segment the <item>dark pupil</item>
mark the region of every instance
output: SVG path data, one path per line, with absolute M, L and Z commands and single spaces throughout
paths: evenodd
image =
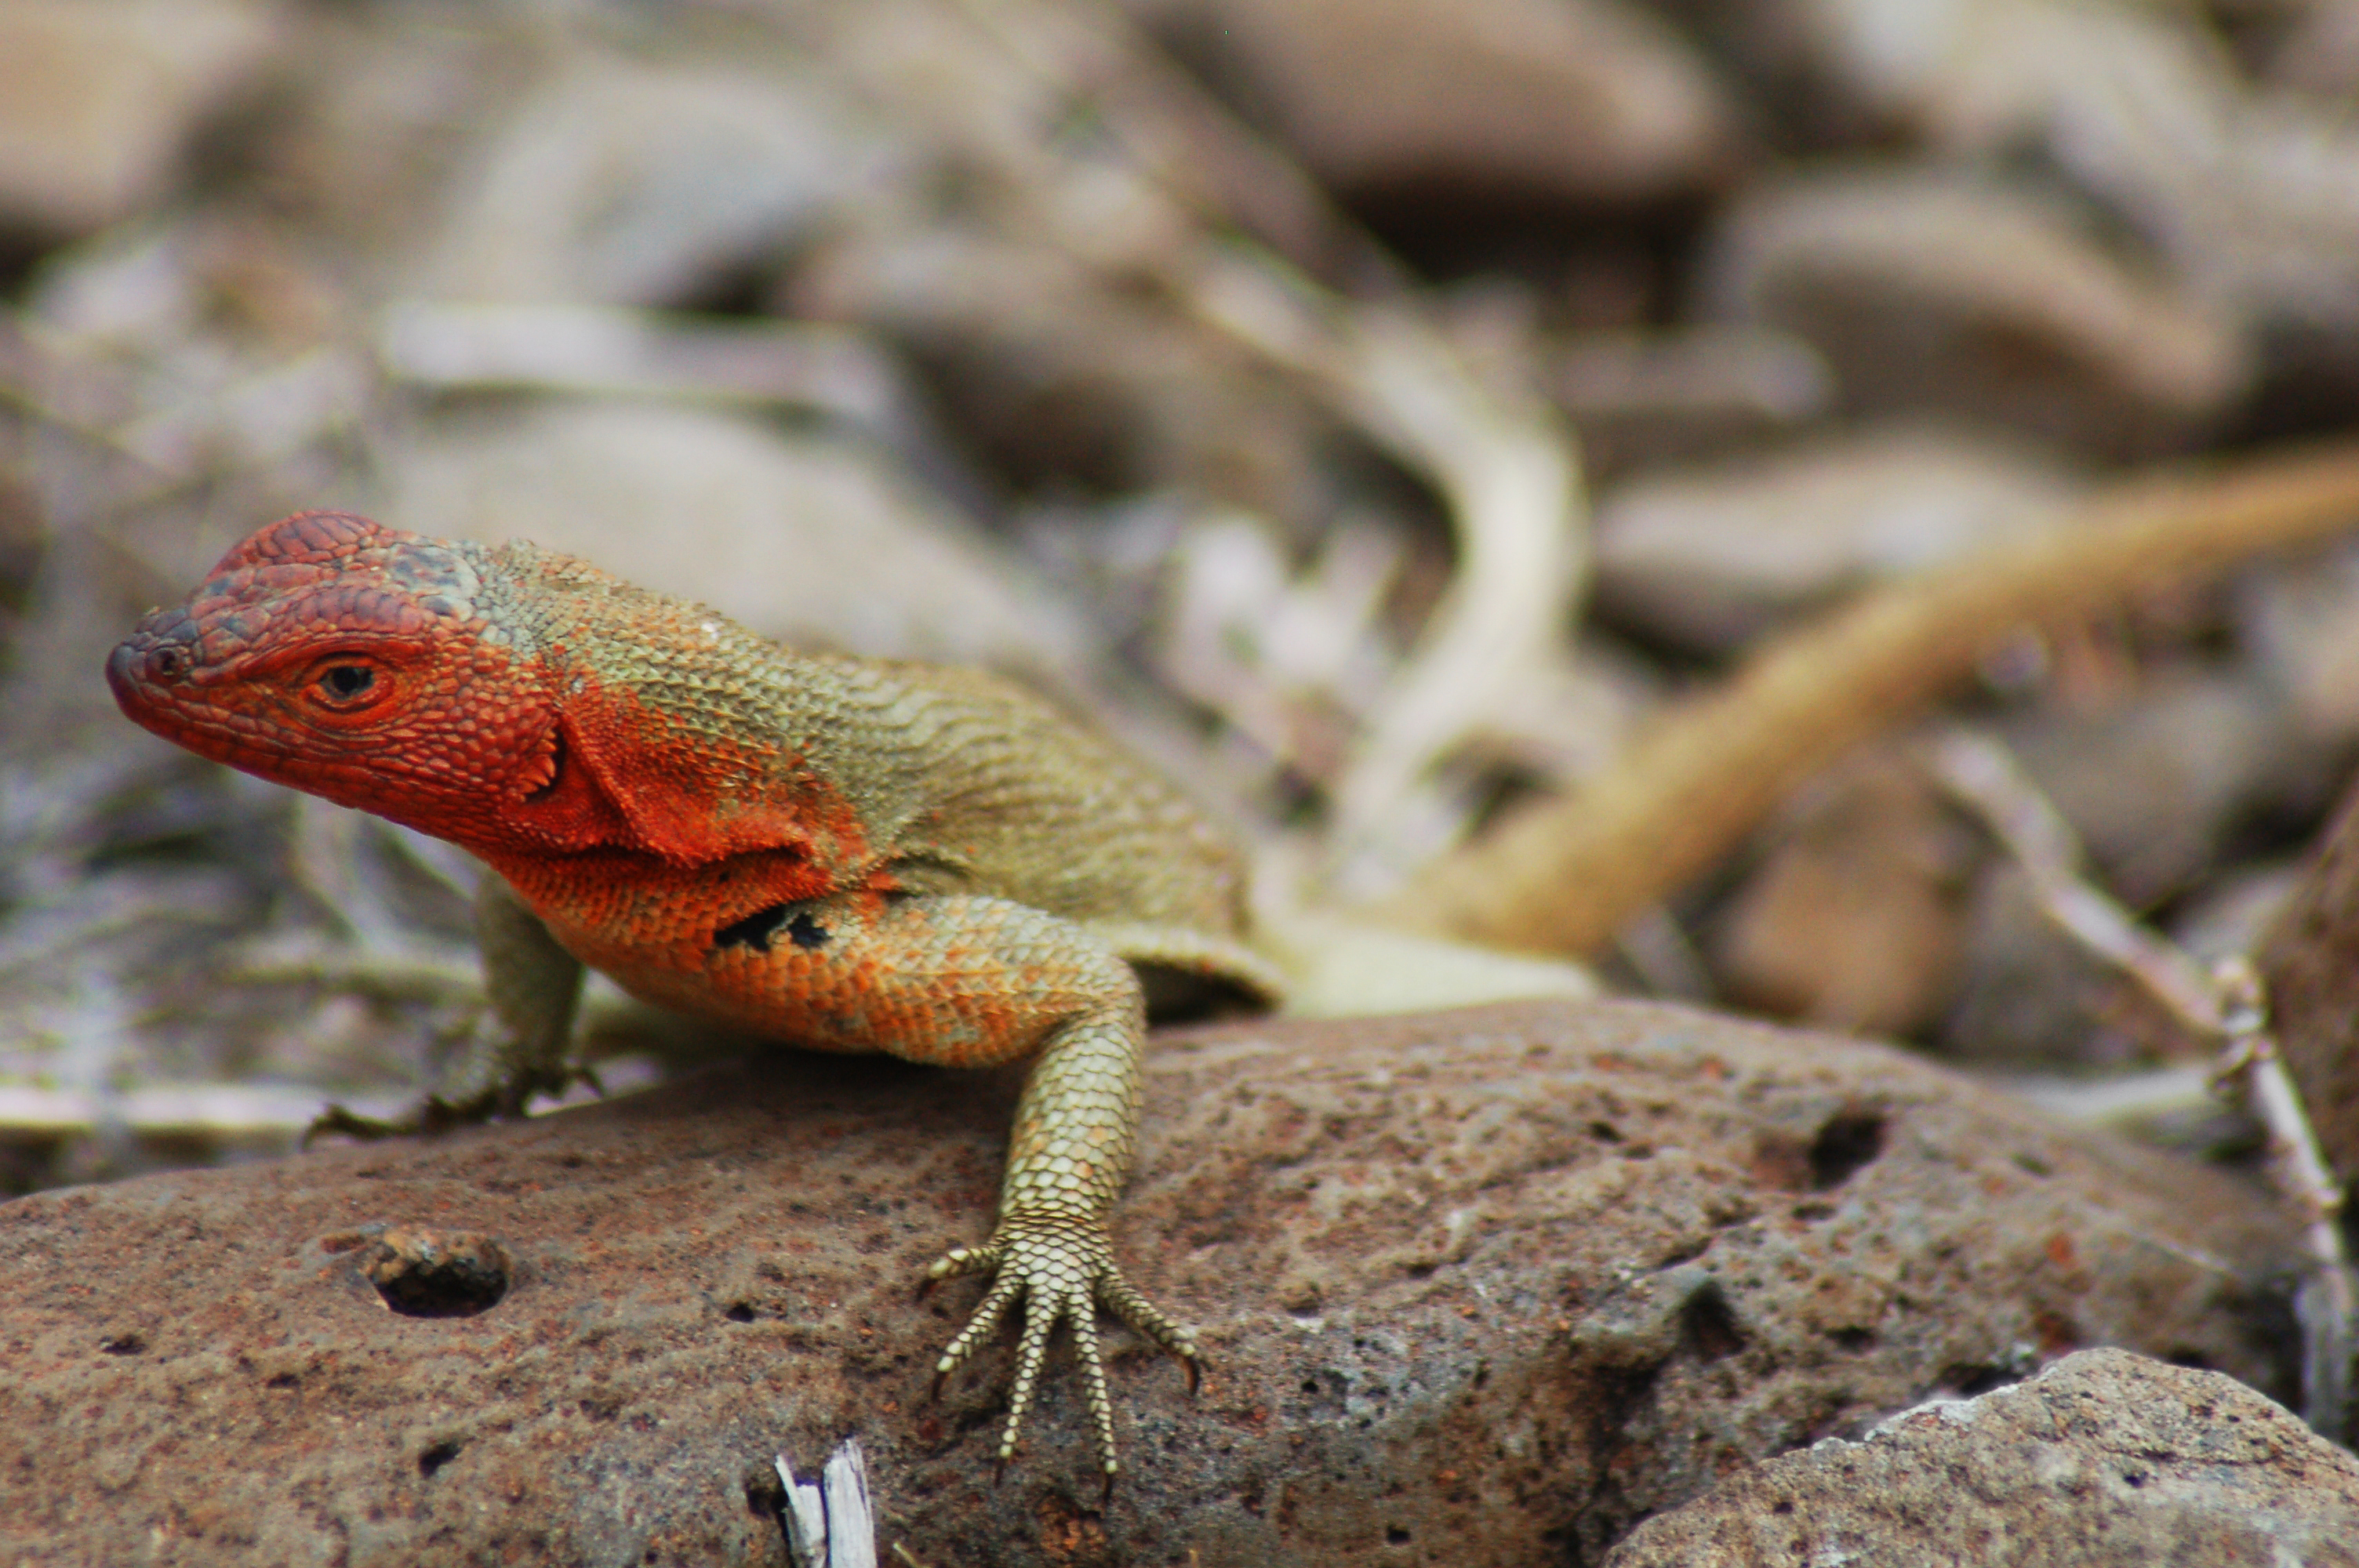
M 333 666 L 325 672 L 321 679 L 330 694 L 338 698 L 351 698 L 367 690 L 374 682 L 374 671 L 364 666 Z

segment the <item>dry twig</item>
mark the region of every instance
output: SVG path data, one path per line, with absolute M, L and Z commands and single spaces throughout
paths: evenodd
M 2269 1133 L 2274 1176 L 2304 1219 L 2304 1242 L 2316 1266 L 2296 1302 L 2304 1334 L 2304 1414 L 2315 1429 L 2340 1441 L 2347 1432 L 2359 1290 L 2343 1246 L 2339 1218 L 2344 1196 L 2322 1156 L 2297 1090 L 2269 1033 L 2259 976 L 2246 958 L 2233 959 L 2208 974 L 2180 948 L 2137 924 L 2116 902 L 2084 879 L 2078 837 L 1999 742 L 1986 735 L 1960 728 L 1945 734 L 1932 749 L 1932 772 L 1953 795 L 1974 810 L 2025 871 L 2038 903 L 2054 921 L 2083 946 L 2137 981 L 2192 1033 L 2222 1047 L 2214 1087 L 2238 1080 Z

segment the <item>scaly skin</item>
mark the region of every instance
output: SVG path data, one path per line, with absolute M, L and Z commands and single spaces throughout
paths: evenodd
M 1104 1471 L 1116 1472 L 1112 1411 L 1094 1337 L 1100 1304 L 1196 1369 L 1194 1340 L 1133 1290 L 1114 1262 L 1105 1217 L 1136 1158 L 1146 1011 L 1135 965 L 1193 971 L 1272 999 L 1277 982 L 1244 945 L 1243 878 L 1235 857 L 1169 786 L 1021 692 L 978 673 L 788 653 L 701 607 L 631 587 L 575 560 L 517 543 L 492 548 L 401 533 L 349 514 L 315 512 L 269 525 L 230 552 L 183 607 L 152 612 L 109 659 L 108 680 L 129 718 L 200 754 L 455 842 L 491 867 L 476 913 L 489 993 L 507 1038 L 456 1069 L 429 1106 L 446 1118 L 518 1112 L 533 1092 L 568 1082 L 571 1022 L 585 963 L 647 1000 L 806 1046 L 981 1067 L 1038 1054 L 1017 1111 L 996 1227 L 984 1247 L 951 1250 L 928 1274 L 995 1273 L 983 1303 L 938 1363 L 937 1381 L 964 1360 L 1020 1297 L 1025 1315 L 1000 1461 L 1011 1456 L 1056 1324 L 1071 1324 Z

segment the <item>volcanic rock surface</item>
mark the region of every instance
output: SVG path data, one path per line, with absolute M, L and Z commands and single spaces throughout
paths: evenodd
M 0 1559 L 14 1563 L 783 1563 L 774 1454 L 809 1474 L 846 1434 L 867 1446 L 882 1536 L 926 1563 L 1593 1563 L 1631 1529 L 1767 1456 L 1847 1435 L 1940 1392 L 1978 1393 L 2071 1349 L 2114 1343 L 2290 1394 L 2289 1233 L 2264 1195 L 2229 1176 L 2069 1130 L 1894 1050 L 1655 1005 L 1545 1002 L 1375 1021 L 1252 1022 L 1161 1035 L 1150 1055 L 1145 1154 L 1114 1227 L 1134 1281 L 1199 1330 L 1211 1364 L 1201 1393 L 1109 1326 L 1125 1476 L 1101 1502 L 1078 1386 L 1060 1352 L 1006 1480 L 990 1475 L 1011 1349 L 1003 1341 L 929 1405 L 931 1363 L 978 1292 L 970 1281 L 912 1300 L 926 1262 L 985 1233 L 1018 1075 L 966 1076 L 780 1051 L 627 1099 L 427 1141 L 325 1149 L 279 1162 L 41 1193 L 0 1208 Z

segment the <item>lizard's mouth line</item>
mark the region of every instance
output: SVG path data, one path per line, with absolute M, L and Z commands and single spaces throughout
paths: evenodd
M 200 695 L 183 680 L 158 680 L 152 670 L 158 647 L 136 637 L 118 645 L 108 658 L 105 677 L 121 711 L 142 729 L 204 758 L 279 784 L 289 784 L 287 749 L 243 732 L 239 723 L 192 699 Z M 292 787 L 307 788 L 348 806 L 364 801 L 376 771 L 365 759 L 316 758 L 309 776 Z

